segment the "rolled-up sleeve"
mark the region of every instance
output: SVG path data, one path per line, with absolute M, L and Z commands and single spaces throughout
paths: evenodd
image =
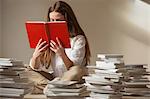
M 72 45 L 73 47 L 72 48 L 69 55 L 68 56 L 70 60 L 75 64 L 73 65 L 81 65 L 85 56 L 85 47 L 86 41 L 84 36 L 80 35 L 79 35 L 73 40 Z

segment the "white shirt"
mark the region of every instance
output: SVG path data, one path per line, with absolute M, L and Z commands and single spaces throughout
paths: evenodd
M 68 56 L 68 57 L 73 63 L 75 65 L 85 66 L 85 58 L 84 60 L 85 54 L 85 43 L 86 45 L 85 37 L 81 35 L 77 35 L 76 37 L 70 38 L 71 48 L 65 48 L 66 55 Z M 51 73 L 53 72 L 56 77 L 60 77 L 64 74 L 63 73 L 67 71 L 67 69 L 61 57 L 56 54 L 55 55 L 52 59 L 51 62 L 51 67 L 50 65 L 48 69 L 45 68 L 45 66 L 40 65 L 40 68 L 38 70 L 47 72 Z

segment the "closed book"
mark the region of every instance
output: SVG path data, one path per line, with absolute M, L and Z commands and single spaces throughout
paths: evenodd
M 54 92 L 72 92 L 79 93 L 85 90 L 86 90 L 86 86 L 82 86 L 84 87 L 74 89 L 73 87 L 73 89 L 63 88 L 50 88 L 48 89 Z
M 56 87 L 62 87 L 76 84 L 79 82 L 75 81 L 68 81 L 56 80 L 51 80 L 53 81 L 49 81 L 48 84 L 51 84 L 55 86 Z
M 107 58 L 105 59 L 110 58 L 123 58 L 123 55 L 121 54 L 97 54 L 97 58 L 103 58 L 101 59 Z

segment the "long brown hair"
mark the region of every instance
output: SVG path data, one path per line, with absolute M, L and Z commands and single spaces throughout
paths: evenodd
M 70 36 L 71 38 L 76 36 L 79 35 L 83 35 L 85 37 L 86 43 L 85 47 L 86 51 L 85 56 L 86 62 L 86 66 L 89 62 L 90 64 L 90 57 L 91 55 L 88 41 L 85 34 L 84 33 L 84 32 L 80 26 L 72 9 L 66 2 L 62 1 L 59 1 L 55 2 L 55 4 L 49 8 L 47 16 L 47 21 L 50 21 L 50 17 L 49 14 L 54 11 L 57 12 L 62 13 L 60 14 L 64 15 L 65 18 L 67 22 L 69 33 L 70 31 Z
M 45 52 L 42 54 L 41 53 L 40 60 L 42 65 L 45 66 L 46 69 L 48 69 L 50 65 L 52 57 L 54 54 L 50 49 L 51 48 L 47 48 Z

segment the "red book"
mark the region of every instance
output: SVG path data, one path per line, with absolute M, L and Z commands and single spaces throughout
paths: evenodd
M 28 21 L 24 24 L 26 25 L 26 30 L 28 35 L 29 45 L 30 43 L 30 48 L 35 48 L 40 38 L 41 38 L 46 41 L 47 41 L 48 45 L 51 39 L 52 40 L 56 42 L 57 44 L 56 37 L 58 37 L 58 39 L 59 39 L 61 43 L 64 48 L 69 48 L 71 47 L 70 43 L 69 34 L 68 30 L 67 23 L 66 21 L 56 21 L 52 22 L 36 21 Z

